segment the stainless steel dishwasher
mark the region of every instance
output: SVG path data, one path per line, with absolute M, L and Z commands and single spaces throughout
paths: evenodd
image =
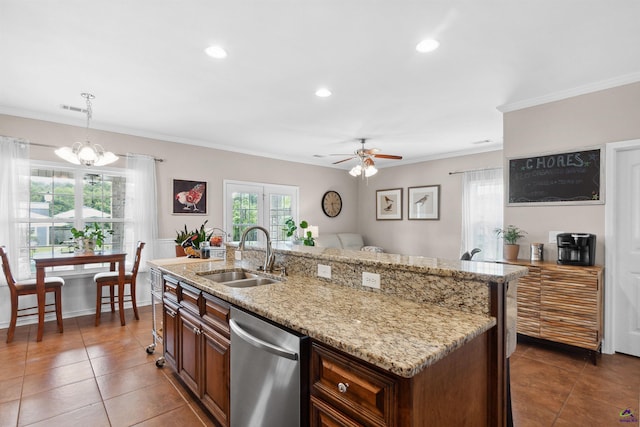
M 286 330 L 232 306 L 230 319 L 231 339 L 230 408 L 230 427 L 295 427 L 308 425 L 308 338 Z

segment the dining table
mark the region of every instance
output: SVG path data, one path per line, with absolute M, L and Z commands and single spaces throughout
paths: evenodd
M 82 253 L 62 254 L 46 258 L 35 258 L 36 276 L 36 288 L 38 312 L 38 323 L 37 342 L 42 341 L 44 326 L 45 302 L 45 269 L 51 267 L 82 265 L 90 264 L 109 263 L 111 271 L 115 271 L 117 265 L 119 275 L 118 288 L 118 295 L 122 296 L 124 292 L 125 266 L 127 252 L 96 252 L 92 253 Z M 124 298 L 119 297 L 118 303 L 121 325 L 125 326 L 125 320 L 123 306 Z

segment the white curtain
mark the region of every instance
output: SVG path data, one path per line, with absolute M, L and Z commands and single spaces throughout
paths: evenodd
M 6 246 L 8 253 L 13 276 L 17 280 L 25 279 L 30 277 L 30 268 L 28 247 L 29 231 L 28 225 L 30 190 L 29 144 L 22 140 L 8 137 L 0 136 L 0 245 Z
M 137 241 L 145 241 L 145 246 L 142 252 L 142 259 L 140 265 L 140 271 L 147 271 L 146 260 L 155 259 L 156 244 L 158 233 L 157 208 L 156 167 L 154 158 L 147 155 L 127 154 L 127 184 L 125 214 L 126 219 L 125 242 L 125 248 L 134 248 Z
M 476 260 L 493 260 L 502 259 L 502 244 L 496 236 L 494 230 L 503 226 L 503 172 L 501 168 L 464 172 L 463 179 L 462 224 L 461 254 L 474 248 L 482 249 L 472 258 Z

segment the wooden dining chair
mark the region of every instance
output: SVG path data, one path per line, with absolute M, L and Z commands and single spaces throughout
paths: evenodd
M 114 290 L 117 288 L 119 276 L 118 270 L 98 273 L 94 277 L 97 287 L 95 326 L 99 326 L 101 313 L 102 309 L 102 305 L 110 304 L 111 308 L 111 312 L 115 312 L 115 304 L 121 296 L 115 294 Z M 139 321 L 139 316 L 136 301 L 136 282 L 141 256 L 141 252 L 145 245 L 145 242 L 138 242 L 137 245 L 133 267 L 130 272 L 125 272 L 124 283 L 125 285 L 129 284 L 129 295 L 122 294 L 123 302 L 131 302 L 134 311 L 135 319 Z M 109 286 L 109 296 L 103 296 L 103 287 Z
M 10 291 L 11 305 L 11 318 L 6 341 L 8 343 L 12 342 L 18 317 L 32 316 L 38 314 L 38 305 L 19 309 L 18 302 L 19 297 L 25 295 L 36 295 L 36 279 L 29 279 L 16 282 L 11 272 L 6 250 L 4 246 L 0 246 L 0 256 L 2 260 L 2 267 Z M 45 299 L 47 293 L 54 292 L 54 302 L 47 304 L 45 302 L 44 313 L 51 313 L 55 311 L 59 333 L 63 332 L 62 308 L 61 297 L 62 287 L 65 283 L 62 277 L 49 276 L 45 278 Z M 48 309 L 54 305 L 54 309 Z

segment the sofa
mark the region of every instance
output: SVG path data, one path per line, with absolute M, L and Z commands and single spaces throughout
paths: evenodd
M 333 234 L 324 234 L 314 238 L 316 247 L 331 248 L 335 248 L 348 250 L 378 252 L 383 252 L 382 248 L 375 246 L 365 246 L 362 235 L 357 233 L 337 233 Z

